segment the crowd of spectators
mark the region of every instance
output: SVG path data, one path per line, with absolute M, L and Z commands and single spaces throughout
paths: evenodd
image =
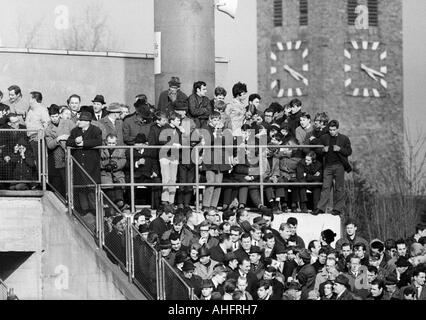
M 150 243 L 176 270 L 201 299 L 250 300 L 286 299 L 337 300 L 364 299 L 378 300 L 393 299 L 426 299 L 425 280 L 425 246 L 426 225 L 416 225 L 416 234 L 408 239 L 366 240 L 358 236 L 355 221 L 347 221 L 345 235 L 334 244 L 336 233 L 328 229 L 321 232 L 318 239 L 307 243 L 297 234 L 298 220 L 292 216 L 276 230 L 271 226 L 274 216 L 283 212 L 309 212 L 315 215 L 326 212 L 333 188 L 333 216 L 344 213 L 344 173 L 352 171 L 348 159 L 352 152 L 350 139 L 339 132 L 339 122 L 321 111 L 313 117 L 305 111 L 300 99 L 292 99 L 286 106 L 275 102 L 261 112 L 261 97 L 257 94 L 249 95 L 247 104 L 247 86 L 239 82 L 233 86 L 231 103 L 224 102 L 228 92 L 222 87 L 215 88 L 213 101 L 207 98 L 207 84 L 201 81 L 194 82 L 192 94 L 188 96 L 180 90 L 179 77 L 171 77 L 168 89 L 161 93 L 156 106 L 151 105 L 144 94 L 136 95 L 134 104 L 135 112 L 130 114 L 128 106 L 115 102 L 107 104 L 103 95 L 96 95 L 90 106 L 81 106 L 81 97 L 76 94 L 70 96 L 65 105 L 44 106 L 42 93 L 34 91 L 30 93 L 29 103 L 25 103 L 20 87 L 14 85 L 9 87 L 9 102 L 0 106 L 0 120 L 1 132 L 0 181 L 17 180 L 13 183 L 3 184 L 3 188 L 24 190 L 38 186 L 18 181 L 33 180 L 39 165 L 37 158 L 40 138 L 45 140 L 48 151 L 49 182 L 60 193 L 65 195 L 66 146 L 73 147 L 72 155 L 84 170 L 74 172 L 74 181 L 82 185 L 94 183 L 106 185 L 104 191 L 122 211 L 129 211 L 127 189 L 113 185 L 128 182 L 132 166 L 136 183 L 158 183 L 150 189 L 150 208 L 134 214 L 133 219 L 143 241 Z M 115 258 L 125 254 L 124 215 L 110 217 L 111 227 L 106 236 L 106 245 L 114 242 Z M 203 222 L 198 223 L 193 209 L 196 169 L 200 169 L 200 181 L 216 184 L 205 186 L 202 197 Z M 95 193 L 84 189 L 76 195 L 80 215 L 94 214 Z M 247 206 L 255 207 L 258 216 L 251 223 Z M 260 177 L 265 180 L 264 203 L 258 184 Z M 122 145 L 135 146 L 132 164 L 129 149 L 119 149 Z M 278 182 L 302 182 L 296 186 L 284 187 Z M 142 272 L 137 266 L 140 257 L 135 257 L 136 272 Z M 178 188 L 173 183 L 188 183 Z M 146 146 L 164 146 L 158 150 Z M 152 217 L 151 210 L 156 211 L 156 218 Z M 323 183 L 315 185 L 306 184 L 312 182 Z M 108 146 L 100 150 L 93 147 Z

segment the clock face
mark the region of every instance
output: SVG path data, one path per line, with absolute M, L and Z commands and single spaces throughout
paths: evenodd
M 271 79 L 270 87 L 274 97 L 278 98 L 304 96 L 308 94 L 308 90 L 309 82 L 308 78 L 309 68 L 309 64 L 308 60 L 309 52 L 307 42 L 296 40 L 297 41 L 277 42 L 272 45 L 272 49 L 270 53 L 271 67 L 270 71 Z
M 388 84 L 387 80 L 388 68 L 386 64 L 387 56 L 386 46 L 382 43 L 378 41 L 374 42 L 364 41 L 351 41 L 346 43 L 344 52 L 345 60 L 344 64 L 345 78 L 344 86 L 347 95 L 357 97 L 367 97 L 380 98 L 385 96 L 387 92 Z

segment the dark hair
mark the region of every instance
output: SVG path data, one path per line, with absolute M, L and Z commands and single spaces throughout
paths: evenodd
M 247 211 L 246 210 L 245 208 L 239 208 L 236 213 L 236 217 L 238 222 L 243 212 Z
M 220 118 L 221 118 L 221 116 L 220 112 L 216 111 L 214 111 L 210 114 L 209 119 Z
M 231 231 L 235 231 L 239 232 L 240 235 L 242 233 L 242 231 L 241 227 L 237 226 L 238 225 L 235 225 L 231 226 L 230 232 Z
M 315 248 L 315 242 L 318 242 L 318 240 L 313 240 L 309 242 L 307 249 L 310 250 L 313 248 Z
M 272 111 L 275 113 L 277 113 L 282 111 L 283 110 L 283 106 L 277 102 L 273 102 L 269 105 L 268 109 L 274 110 Z
M 397 240 L 396 239 L 395 245 L 397 246 L 399 244 L 403 244 L 407 246 L 407 244 L 405 240 L 401 238 Z
M 311 115 L 310 114 L 306 112 L 302 112 L 300 116 L 300 118 L 306 118 L 310 120 L 311 119 Z
M 11 85 L 8 89 L 8 91 L 14 91 L 16 95 L 21 95 L 22 97 L 22 93 L 20 87 L 16 85 Z
M 230 235 L 226 233 L 223 233 L 219 235 L 219 243 L 223 243 L 228 240 L 230 240 Z
M 59 106 L 55 105 L 57 104 L 53 104 L 49 107 L 48 111 L 50 116 L 51 115 L 55 115 L 60 113 L 60 109 Z
M 289 217 L 287 220 L 287 224 L 293 225 L 294 226 L 298 225 L 298 220 L 294 217 Z
M 386 250 L 391 250 L 389 249 L 395 248 L 396 250 L 396 243 L 394 239 L 387 239 L 384 244 Z
M 72 98 L 77 98 L 81 103 L 81 98 L 80 96 L 76 94 L 72 94 L 67 100 L 67 102 L 68 106 Z
M 418 243 L 419 243 L 424 246 L 426 243 L 426 237 L 420 237 L 418 241 Z
M 185 223 L 186 221 L 186 219 L 182 212 L 181 214 L 175 214 L 173 218 L 173 225 L 175 225 L 181 223 Z
M 176 111 L 171 111 L 169 114 L 168 120 L 171 121 L 171 120 L 180 119 L 180 120 L 182 119 L 181 115 L 175 112 Z
M 147 242 L 151 244 L 157 243 L 159 238 L 158 234 L 154 232 L 149 232 L 147 238 Z
M 268 108 L 264 110 L 264 116 L 266 113 L 270 113 L 274 114 L 275 113 L 273 109 L 272 108 Z
M 324 254 L 328 255 L 329 251 L 328 247 L 321 247 L 319 251 L 319 255 Z
M 30 92 L 31 97 L 35 99 L 37 103 L 41 103 L 43 98 L 41 93 L 36 91 L 31 91 L 33 92 Z
M 426 229 L 426 224 L 424 223 L 421 223 L 417 224 L 415 228 L 415 232 L 418 233 L 420 231 L 422 231 Z
M 355 220 L 351 219 L 347 219 L 349 220 L 346 220 L 345 225 L 345 227 L 351 224 L 353 224 L 356 228 L 357 226 L 357 222 L 356 224 Z
M 255 100 L 256 99 L 262 100 L 261 99 L 261 98 L 259 94 L 255 93 L 253 94 L 251 94 L 248 99 L 249 102 L 251 102 Z
M 315 121 L 319 120 L 317 121 L 323 122 L 324 125 L 327 125 L 329 121 L 329 117 L 328 117 L 327 113 L 323 112 L 320 112 L 315 115 L 314 121 Z
M 416 289 L 410 286 L 408 287 L 406 287 L 403 291 L 403 295 L 405 296 L 409 295 L 414 296 L 417 294 Z
M 422 265 L 418 265 L 418 266 L 414 268 L 412 275 L 414 277 L 418 276 L 421 273 L 426 273 L 426 270 L 424 264 Z
M 214 95 L 217 96 L 221 95 L 225 96 L 227 95 L 227 91 L 222 87 L 218 86 L 219 87 L 216 87 L 214 91 Z
M 172 241 L 180 240 L 180 235 L 176 233 L 171 233 L 169 237 L 169 240 Z
M 234 85 L 232 89 L 233 97 L 236 98 L 242 94 L 243 93 L 247 93 L 247 88 L 246 84 L 239 82 L 235 84 Z
M 164 112 L 160 111 L 158 111 L 154 113 L 153 119 L 154 123 L 156 121 L 162 120 L 160 119 L 164 118 L 168 120 L 169 119 L 168 115 Z
M 258 288 L 263 287 L 266 289 L 269 289 L 271 286 L 271 282 L 269 280 L 265 280 L 263 279 L 259 281 L 259 283 Z
M 339 121 L 337 120 L 331 120 L 328 125 L 329 129 L 331 127 L 336 127 L 338 130 L 339 126 Z
M 349 246 L 352 250 L 351 244 L 347 242 L 345 242 L 341 245 L 341 249 L 342 248 L 346 246 Z
M 203 81 L 196 81 L 198 82 L 194 82 L 193 87 L 193 91 L 194 95 L 196 93 L 199 88 L 200 90 L 202 86 L 206 86 L 206 83 Z
M 312 160 L 312 162 L 315 162 L 316 160 L 317 155 L 316 154 L 314 151 L 309 151 L 306 155 L 305 157 L 310 157 Z
M 222 220 L 225 221 L 229 221 L 229 218 L 233 216 L 235 216 L 235 212 L 234 212 L 231 210 L 227 210 L 223 212 L 222 216 Z
M 292 100 L 289 103 L 290 107 L 294 107 L 294 106 L 298 107 L 302 107 L 302 102 L 298 99 L 297 98 Z
M 384 244 L 380 241 L 376 240 L 377 241 L 373 241 L 370 246 L 371 246 L 372 249 L 376 249 L 380 251 L 378 252 L 383 252 L 385 247 L 384 248 Z
M 237 280 L 235 279 L 229 279 L 227 280 L 226 280 L 223 286 L 223 289 L 225 293 L 232 294 L 234 292 L 236 288 L 236 284 Z
M 354 249 L 361 248 L 365 251 L 367 250 L 366 245 L 363 243 L 359 242 L 355 244 L 354 245 Z
M 241 236 L 241 240 L 248 238 L 252 239 L 251 238 L 251 235 L 249 233 L 245 233 Z
M 371 266 L 371 265 L 367 267 L 368 272 L 372 272 L 376 274 L 376 275 L 378 274 L 378 270 L 377 267 L 373 266 Z
M 385 288 L 385 284 L 383 280 L 379 279 L 376 279 L 371 282 L 371 286 L 374 285 L 378 285 L 378 288 L 384 290 Z

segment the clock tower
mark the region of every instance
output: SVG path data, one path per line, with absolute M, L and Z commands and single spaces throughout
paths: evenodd
M 275 101 L 284 104 L 297 97 L 304 103 L 304 109 L 314 116 L 316 112 L 324 111 L 332 118 L 340 121 L 342 133 L 347 134 L 351 139 L 354 151 L 352 159 L 362 163 L 364 168 L 395 168 L 395 163 L 401 164 L 404 147 L 403 135 L 404 129 L 402 33 L 402 0 L 257 0 L 258 36 L 258 90 L 266 106 Z

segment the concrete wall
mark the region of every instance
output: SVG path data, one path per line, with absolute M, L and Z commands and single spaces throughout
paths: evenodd
M 43 299 L 78 299 L 87 300 L 110 299 L 118 300 L 127 299 L 146 299 L 135 287 L 128 282 L 127 278 L 117 266 L 111 263 L 103 252 L 96 248 L 94 241 L 76 220 L 68 216 L 65 206 L 51 193 L 47 192 L 43 199 L 25 198 L 0 198 L 0 251 L 31 251 L 35 252 L 4 281 L 8 286 L 13 288 L 18 297 L 23 300 L 30 299 L 38 300 Z

